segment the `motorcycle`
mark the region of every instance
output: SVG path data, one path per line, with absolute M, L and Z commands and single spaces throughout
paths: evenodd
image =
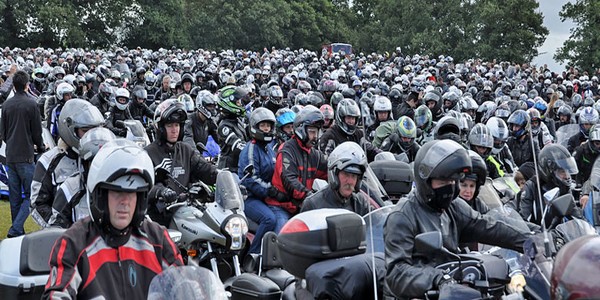
M 235 175 L 228 171 L 221 171 L 217 176 L 216 189 L 213 193 L 211 188 L 201 182 L 195 183 L 189 188 L 183 186 L 173 178 L 167 170 L 157 169 L 157 177 L 165 176 L 185 191 L 184 200 L 171 205 L 165 209 L 173 213 L 172 220 L 168 228 L 181 232 L 181 239 L 177 244 L 180 248 L 185 262 L 205 267 L 212 270 L 217 277 L 224 281 L 234 276 L 239 276 L 241 272 L 240 268 L 239 255 L 244 249 L 248 227 L 246 218 L 243 212 L 243 199 Z
M 578 124 L 567 124 L 562 126 L 557 130 L 556 131 L 556 139 L 558 143 L 559 144 L 565 147 L 568 147 L 568 142 L 571 137 L 575 135 L 579 132 L 580 128 Z

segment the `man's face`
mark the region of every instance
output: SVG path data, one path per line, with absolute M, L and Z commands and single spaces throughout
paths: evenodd
M 192 84 L 191 82 L 187 81 L 183 83 L 183 87 L 184 91 L 189 92 L 191 90 Z
M 85 128 L 78 128 L 76 129 L 76 133 L 79 138 L 82 138 L 85 133 L 91 129 L 92 129 L 92 127 L 89 127 Z
M 284 125 L 281 129 L 289 136 L 291 136 L 293 132 L 293 124 L 291 123 L 289 124 Z
M 356 119 L 358 118 L 351 116 L 346 116 L 344 117 L 344 121 L 347 125 L 354 126 L 356 123 Z
M 124 229 L 129 226 L 133 218 L 136 208 L 137 196 L 135 192 L 124 192 L 109 190 L 108 197 L 108 206 L 111 225 L 117 229 L 120 230 Z
M 437 103 L 436 101 L 427 101 L 426 103 L 427 107 L 431 110 L 433 110 L 433 109 Z
M 453 185 L 455 184 L 455 180 L 449 179 L 431 179 L 431 187 L 432 189 L 436 189 L 444 186 L 452 184 Z
M 179 136 L 180 128 L 180 124 L 178 123 L 169 123 L 165 125 L 165 128 L 167 137 L 167 141 L 172 144 L 177 142 Z
M 162 86 L 164 90 L 169 89 L 170 83 L 170 79 L 166 78 L 164 80 L 163 78 L 162 85 Z
M 316 145 L 318 137 L 319 130 L 317 127 L 309 126 L 306 129 L 308 137 L 308 141 L 306 146 L 312 147 L 312 146 Z
M 339 192 L 339 193 L 342 197 L 347 198 L 351 196 L 359 177 L 359 175 L 351 173 L 341 170 L 338 174 L 338 178 L 340 183 Z
M 381 112 L 377 112 L 377 117 L 380 122 L 382 121 L 386 121 L 388 119 L 389 113 L 390 112 L 384 111 L 379 111 Z

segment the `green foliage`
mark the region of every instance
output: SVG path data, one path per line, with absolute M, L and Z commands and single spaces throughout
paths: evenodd
M 166 0 L 162 1 L 144 0 L 0 0 L 1 19 L 0 28 L 0 42 L 11 46 L 78 47 L 107 47 L 115 45 L 134 47 L 157 48 L 164 47 L 221 49 L 236 48 L 259 50 L 272 47 L 306 48 L 316 50 L 324 44 L 335 42 L 348 42 L 353 44 L 357 51 L 378 52 L 392 51 L 399 45 L 406 54 L 449 54 L 458 59 L 478 57 L 524 62 L 533 58 L 548 32 L 542 24 L 542 15 L 536 12 L 538 5 L 536 0 L 274 0 L 267 1 L 251 0 Z
M 597 25 L 600 21 L 600 2 L 588 0 L 578 0 L 573 3 L 568 3 L 563 6 L 560 15 L 562 22 L 570 18 L 577 25 L 571 31 L 569 38 L 557 52 L 554 58 L 561 62 L 570 61 L 571 65 L 583 70 L 594 72 L 600 68 L 600 48 L 597 46 L 600 41 L 600 29 Z

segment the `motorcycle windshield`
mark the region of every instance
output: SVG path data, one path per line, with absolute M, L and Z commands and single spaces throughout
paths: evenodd
M 363 185 L 362 190 L 368 193 L 368 195 L 372 197 L 379 205 L 379 206 L 383 206 L 385 200 L 389 199 L 389 197 L 385 191 L 385 190 L 381 184 L 372 170 L 370 166 L 367 165 L 366 171 L 362 180 Z
M 596 160 L 593 165 L 590 177 L 590 183 L 594 189 L 594 191 L 600 191 L 600 160 Z
M 225 209 L 243 209 L 243 198 L 238 183 L 239 179 L 235 175 L 228 171 L 225 170 L 218 173 L 216 183 L 215 202 Z
M 562 126 L 556 131 L 556 135 L 558 143 L 566 147 L 568 146 L 568 142 L 569 138 L 573 136 L 579 132 L 579 125 L 577 124 L 567 124 Z
M 366 225 L 366 233 L 367 253 L 378 252 L 384 253 L 384 245 L 383 232 L 384 224 L 387 218 L 387 217 L 396 206 L 392 205 L 390 206 L 385 206 L 371 212 L 362 217 Z
M 227 299 L 224 286 L 214 274 L 208 269 L 196 266 L 180 266 L 178 267 L 171 267 L 165 270 L 153 278 L 149 286 L 148 295 L 148 300 L 185 299 L 198 299 L 217 300 Z
M 127 120 L 126 122 L 125 120 L 125 125 L 129 128 L 134 136 L 138 137 L 142 137 L 144 136 L 146 131 L 145 130 L 144 126 L 142 125 L 140 121 L 134 120 Z
M 482 200 L 490 209 L 497 208 L 502 206 L 502 203 L 499 196 L 494 187 L 495 184 L 493 184 L 491 179 L 487 178 L 486 182 L 487 183 L 480 187 L 478 198 Z
M 567 243 L 585 235 L 593 235 L 597 234 L 596 231 L 592 225 L 585 221 L 580 219 L 574 219 L 560 224 L 556 227 L 555 231 L 560 234 L 565 243 Z

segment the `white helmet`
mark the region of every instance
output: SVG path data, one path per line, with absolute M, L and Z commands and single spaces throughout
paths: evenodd
M 129 105 L 130 93 L 127 89 L 123 88 L 118 88 L 115 93 L 115 97 L 117 100 L 115 103 L 118 109 L 121 110 L 125 110 L 128 106 Z M 118 98 L 125 98 L 127 99 L 127 103 L 123 104 L 124 103 L 119 103 Z
M 75 91 L 74 87 L 70 84 L 66 82 L 65 82 L 58 84 L 56 91 L 56 96 L 59 101 L 63 101 L 63 98 L 64 94 L 71 94 Z

